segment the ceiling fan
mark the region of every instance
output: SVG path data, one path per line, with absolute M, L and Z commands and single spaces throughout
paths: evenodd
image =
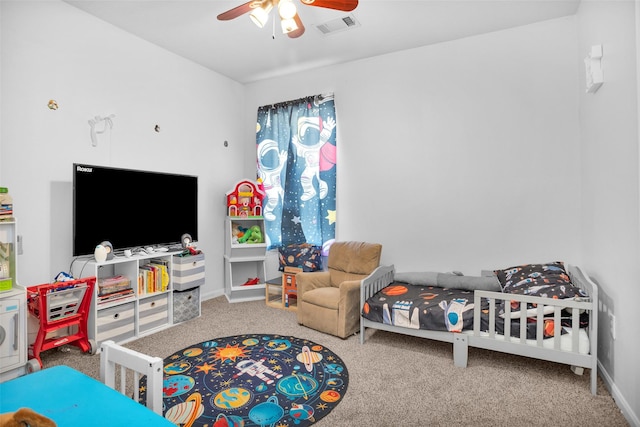
M 250 12 L 250 17 L 255 24 L 261 28 L 265 25 L 272 9 L 277 8 L 283 33 L 288 35 L 291 38 L 296 38 L 301 36 L 305 32 L 305 28 L 299 16 L 295 5 L 292 0 L 252 0 L 218 15 L 218 20 L 224 21 L 233 19 Z M 358 6 L 358 0 L 300 0 L 302 4 L 312 6 L 344 11 L 352 11 Z

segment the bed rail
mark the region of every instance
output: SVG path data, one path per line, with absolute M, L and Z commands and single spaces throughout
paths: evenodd
M 377 268 L 368 276 L 361 281 L 360 294 L 360 309 L 361 311 L 366 300 L 388 285 L 393 282 L 395 271 L 394 265 L 390 265 L 388 266 L 380 266 Z M 364 344 L 365 319 L 360 315 L 360 342 Z
M 594 395 L 597 391 L 597 314 L 597 304 L 598 300 L 597 287 L 577 266 L 566 266 L 574 285 L 584 290 L 588 294 L 587 298 L 557 299 L 475 290 L 474 295 L 474 325 L 473 332 L 469 338 L 469 346 L 477 347 L 537 358 L 591 369 L 591 390 Z M 589 353 L 584 355 L 579 349 L 580 314 L 585 311 L 589 314 Z M 562 334 L 561 315 L 562 310 L 570 311 L 572 332 L 570 350 L 562 349 L 560 338 Z M 545 313 L 553 312 L 553 339 L 553 349 L 545 348 Z M 487 298 L 489 302 L 489 320 L 488 331 L 481 331 L 481 298 Z M 527 317 L 536 317 L 536 340 L 527 340 Z M 518 301 L 521 307 L 526 307 L 526 303 L 536 304 L 535 314 L 522 308 L 518 314 L 511 312 L 511 301 Z M 504 332 L 500 335 L 496 330 L 496 319 L 499 315 L 498 309 L 504 301 Z M 520 329 L 518 338 L 511 335 L 511 320 L 519 320 Z

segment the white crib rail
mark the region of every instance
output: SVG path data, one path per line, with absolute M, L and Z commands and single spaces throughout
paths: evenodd
M 360 294 L 360 309 L 361 311 L 366 300 L 388 285 L 393 282 L 395 271 L 394 265 L 390 265 L 388 266 L 380 266 L 377 268 L 368 276 L 361 281 Z M 360 341 L 362 345 L 364 343 L 365 329 L 365 324 L 364 319 L 360 315 Z
M 597 392 L 597 316 L 598 298 L 597 287 L 577 266 L 566 266 L 574 285 L 584 290 L 589 297 L 570 299 L 557 299 L 537 297 L 528 295 L 506 294 L 500 292 L 474 291 L 474 325 L 473 332 L 469 339 L 469 346 L 482 348 L 578 366 L 591 369 L 591 390 L 594 396 Z M 526 307 L 526 303 L 536 304 L 535 316 L 536 320 L 536 340 L 527 340 L 527 309 L 521 309 L 518 315 L 512 314 L 510 301 L 518 301 L 521 307 Z M 569 350 L 561 348 L 561 313 L 564 308 L 571 313 L 571 345 Z M 588 330 L 589 350 L 588 354 L 581 353 L 579 349 L 579 338 L 580 316 L 583 311 L 587 311 L 589 322 Z M 546 307 L 552 307 L 554 324 L 553 339 L 553 349 L 544 347 L 544 315 Z M 489 298 L 489 319 L 488 331 L 481 331 L 481 298 Z M 504 333 L 499 335 L 495 327 L 498 308 L 504 300 Z M 519 337 L 511 336 L 511 319 L 518 319 L 520 324 Z

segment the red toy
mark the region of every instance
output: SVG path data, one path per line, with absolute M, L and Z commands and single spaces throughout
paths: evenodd
M 233 217 L 262 217 L 262 203 L 265 196 L 265 191 L 261 190 L 258 184 L 248 180 L 242 180 L 237 183 L 233 189 L 226 193 L 226 200 L 228 212 L 228 216 Z
M 258 284 L 260 281 L 260 279 L 256 277 L 257 278 L 250 278 L 241 286 L 249 286 Z
M 67 344 L 72 344 L 78 347 L 84 352 L 94 353 L 96 349 L 95 343 L 91 343 L 88 338 L 87 327 L 87 320 L 96 280 L 95 276 L 76 280 L 27 287 L 27 301 L 29 313 L 39 319 L 40 324 L 35 341 L 28 349 L 29 359 L 37 360 L 39 367 L 30 361 L 29 369 L 33 371 L 43 367 L 40 352 Z M 64 336 L 55 335 L 49 338 L 50 333 L 64 329 L 75 332 L 70 335 Z

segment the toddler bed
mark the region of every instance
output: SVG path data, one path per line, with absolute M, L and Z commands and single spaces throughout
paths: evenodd
M 597 321 L 598 287 L 576 266 L 555 262 L 544 264 L 529 264 L 488 272 L 478 277 L 434 272 L 414 273 L 396 273 L 393 266 L 381 266 L 362 281 L 360 304 L 361 314 L 360 341 L 364 345 L 366 328 L 381 330 L 453 343 L 454 366 L 467 367 L 468 347 L 475 347 L 570 365 L 575 373 L 581 374 L 584 368 L 590 368 L 591 394 L 597 394 Z

